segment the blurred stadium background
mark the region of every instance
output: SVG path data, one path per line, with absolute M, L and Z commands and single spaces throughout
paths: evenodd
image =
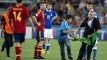
M 53 26 L 53 30 L 54 38 L 56 38 L 56 33 L 59 26 L 64 19 L 67 14 L 69 14 L 73 16 L 73 21 L 71 25 L 74 29 L 77 29 L 78 27 L 84 19 L 86 16 L 85 17 L 86 13 L 86 3 L 88 0 L 43 0 L 47 2 L 51 1 L 53 6 L 53 10 L 55 10 L 57 12 L 58 16 L 58 18 L 52 22 Z M 97 60 L 106 60 L 107 58 L 107 57 L 104 56 L 107 56 L 107 52 L 104 51 L 107 51 L 107 49 L 104 47 L 107 45 L 106 41 L 107 43 L 107 0 L 90 0 L 91 1 L 95 4 L 94 7 L 94 8 L 98 14 L 99 14 L 101 18 L 100 23 L 102 28 L 99 36 L 99 42 L 100 40 L 98 47 L 98 51 L 99 51 Z M 26 39 L 28 39 L 28 41 L 23 45 L 27 47 L 22 48 L 25 50 L 26 50 L 23 54 L 21 55 L 23 55 L 23 59 L 26 60 L 32 60 L 31 56 L 32 56 L 33 52 L 33 48 L 34 43 L 34 39 L 31 38 L 35 38 L 36 37 L 36 33 L 34 32 L 32 32 L 32 28 L 30 27 L 28 23 L 27 24 Z M 2 16 L 2 14 L 7 13 L 8 9 L 12 6 L 14 6 L 16 4 L 15 0 L 0 0 L 0 20 Z M 39 3 L 40 5 L 41 0 L 24 0 L 23 5 L 27 6 L 31 15 L 31 17 L 38 8 L 39 8 Z M 54 40 L 51 42 L 52 46 L 51 53 L 53 54 L 49 54 L 49 57 L 46 56 L 48 55 L 44 55 L 47 59 L 45 60 L 51 60 L 52 58 L 56 58 L 58 59 L 52 59 L 54 60 L 60 60 L 59 49 L 57 42 L 54 41 Z M 78 43 L 71 43 L 73 51 L 73 54 L 75 55 L 73 55 L 76 60 L 78 52 L 80 46 L 80 42 L 76 42 Z M 0 47 L 1 49 L 1 45 L 3 41 L 3 34 L 0 28 Z M 4 56 L 5 56 L 4 54 L 0 53 L 0 60 L 5 60 Z M 13 55 L 12 58 L 15 58 L 15 55 L 14 55 L 13 50 L 15 48 L 12 48 L 11 52 L 14 56 Z M 80 34 L 77 36 L 82 37 L 83 31 L 82 29 L 80 33 Z M 27 53 L 27 52 L 31 55 L 25 56 Z M 52 52 L 56 50 L 59 50 L 55 52 Z M 55 49 L 54 45 L 57 46 Z M 54 54 L 57 54 L 55 57 Z M 54 42 L 56 43 L 54 43 L 53 44 L 52 42 Z M 32 39 L 33 41 L 30 41 Z M 28 43 L 31 42 L 30 44 Z M 75 45 L 78 44 L 77 46 Z M 29 59 L 24 59 L 27 58 Z M 31 45 L 32 43 L 33 45 Z M 27 48 L 29 47 L 29 49 Z M 28 49 L 27 51 L 26 49 Z M 30 50 L 31 48 L 32 50 Z
M 51 1 L 53 6 L 53 11 L 54 9 L 57 13 L 59 17 L 52 23 L 55 25 L 61 24 L 62 20 L 65 18 L 66 14 L 69 14 L 73 16 L 74 17 L 73 20 L 74 20 L 72 24 L 72 25 L 76 26 L 80 25 L 78 24 L 81 23 L 81 22 L 86 16 L 85 17 L 86 13 L 86 2 L 89 0 L 43 0 L 47 2 L 50 1 Z M 107 0 L 90 0 L 90 1 L 94 2 L 95 6 L 94 4 L 94 8 L 99 15 L 100 15 L 101 19 L 100 21 L 101 25 L 105 26 L 106 24 L 107 26 Z M 7 12 L 8 8 L 16 4 L 15 0 L 0 0 L 0 15 L 1 15 L 6 12 Z M 23 4 L 28 7 L 29 10 L 31 14 L 34 13 L 34 10 L 39 8 L 39 4 L 41 0 L 24 0 Z
M 71 24 L 73 28 L 77 28 L 79 26 L 86 16 L 86 2 L 89 1 L 93 2 L 94 4 L 94 8 L 98 14 L 99 14 L 101 18 L 100 23 L 102 27 L 101 34 L 100 32 L 99 40 L 107 40 L 107 36 L 106 38 L 107 32 L 107 28 L 106 30 L 107 24 L 107 0 L 43 0 L 46 2 L 52 2 L 53 10 L 55 10 L 57 12 L 58 16 L 58 18 L 52 22 L 53 24 L 53 29 L 55 29 L 54 32 L 54 38 L 56 33 L 57 28 L 61 23 L 64 19 L 67 14 L 69 14 L 73 16 L 73 20 L 72 24 Z M 31 17 L 34 13 L 39 7 L 39 5 L 42 0 L 24 0 L 23 5 L 27 6 L 31 15 Z M 7 12 L 10 7 L 15 5 L 16 4 L 15 0 L 0 0 L 0 19 L 1 19 L 2 14 Z M 35 37 L 35 33 L 31 33 L 33 31 L 29 29 L 32 29 L 29 27 L 27 27 L 27 31 L 30 30 L 31 32 L 29 34 L 32 35 L 28 37 L 30 38 Z M 29 26 L 28 22 L 27 25 L 28 26 Z M 28 31 L 27 33 L 28 35 Z

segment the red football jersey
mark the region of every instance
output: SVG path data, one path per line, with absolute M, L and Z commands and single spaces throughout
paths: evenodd
M 9 14 L 9 20 L 10 18 L 13 22 L 13 33 L 25 33 L 26 31 L 26 19 L 30 17 L 28 10 L 26 7 L 21 5 L 22 6 L 14 6 L 10 9 Z
M 40 8 L 35 14 L 36 19 L 37 17 L 37 22 L 40 22 L 41 24 L 41 26 L 36 26 L 36 31 L 44 31 L 44 13 Z

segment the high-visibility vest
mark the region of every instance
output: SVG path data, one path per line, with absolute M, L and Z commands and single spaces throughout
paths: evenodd
M 4 27 L 6 32 L 10 34 L 12 34 L 12 32 L 9 22 L 9 18 L 8 14 L 3 14 L 4 20 L 5 18 L 6 25 L 2 26 Z

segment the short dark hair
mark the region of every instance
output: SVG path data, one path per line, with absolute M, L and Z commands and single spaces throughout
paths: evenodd
M 86 3 L 89 5 L 94 5 L 94 3 L 89 1 Z
M 66 18 L 66 20 L 72 18 L 72 16 L 71 15 L 67 15 Z
M 46 2 L 45 1 L 41 1 L 40 5 L 41 4 L 46 4 Z
M 52 5 L 52 3 L 50 2 L 48 2 L 47 5 Z
M 18 4 L 19 3 L 20 3 L 24 0 L 16 0 Z

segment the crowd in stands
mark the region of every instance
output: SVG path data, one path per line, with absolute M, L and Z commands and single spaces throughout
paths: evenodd
M 83 21 L 86 16 L 87 11 L 86 6 L 87 1 L 90 1 L 94 3 L 94 9 L 99 15 L 101 19 L 100 20 L 100 24 L 102 25 L 107 24 L 107 0 L 44 0 L 47 2 L 51 1 L 53 6 L 53 11 L 54 9 L 57 13 L 59 17 L 53 22 L 54 25 L 58 24 L 62 24 L 61 23 L 64 19 L 67 14 L 74 16 L 73 17 L 73 19 L 72 26 L 76 26 L 80 25 L 80 24 L 82 21 L 82 19 Z M 40 3 L 40 0 L 37 0 L 38 3 Z
M 76 26 L 80 25 L 80 24 L 84 19 L 86 16 L 87 8 L 86 10 L 86 5 L 87 1 L 90 1 L 94 3 L 94 9 L 99 15 L 101 19 L 100 20 L 100 24 L 105 25 L 103 24 L 107 24 L 107 0 L 43 0 L 47 2 L 51 1 L 53 6 L 53 11 L 54 9 L 57 13 L 59 17 L 52 23 L 55 25 L 61 24 L 61 23 L 64 19 L 67 14 L 74 16 L 73 17 L 73 19 L 72 26 Z M 37 5 L 39 6 L 39 3 L 42 1 L 40 0 L 36 0 Z M 35 1 L 33 0 L 26 0 L 29 1 Z
M 1 1 L 16 1 L 14 0 L 0 0 Z M 35 1 L 33 0 L 23 0 L 26 1 Z

